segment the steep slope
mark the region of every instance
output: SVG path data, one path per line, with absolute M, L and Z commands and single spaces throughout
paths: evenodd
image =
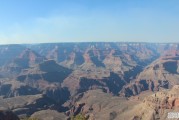
M 20 81 L 24 81 L 26 80 L 28 82 L 32 82 L 34 79 L 37 83 L 38 80 L 46 81 L 50 83 L 52 82 L 56 82 L 61 83 L 71 72 L 71 70 L 67 68 L 63 67 L 59 65 L 53 60 L 49 60 L 45 61 L 41 63 L 40 64 L 30 68 L 22 72 L 20 76 L 19 75 L 17 79 Z
M 38 64 L 44 61 L 45 60 L 47 59 L 34 51 L 28 48 L 25 49 L 25 50 L 21 52 L 21 53 L 15 61 L 18 61 L 16 62 L 21 61 L 24 63 L 27 63 L 27 65 L 21 65 L 25 67 L 30 67 L 34 65 Z
M 175 85 L 179 84 L 179 80 L 178 82 L 179 76 L 179 56 L 177 55 L 173 56 L 173 55 L 168 56 L 167 54 L 167 56 L 163 56 L 159 58 L 159 59 L 155 61 L 150 65 L 148 66 L 140 73 L 135 81 L 125 86 L 122 91 L 121 94 L 128 96 L 133 95 L 139 94 L 142 91 L 147 90 L 151 90 L 153 91 L 161 89 L 159 88 L 161 87 L 166 88 L 170 88 Z
M 20 54 L 13 59 L 12 60 L 11 62 L 7 64 L 2 67 L 1 68 L 0 70 L 2 75 L 1 76 L 7 77 L 14 76 L 20 74 L 23 69 L 26 69 L 33 66 L 38 64 L 44 61 L 45 59 L 46 61 L 46 58 L 41 56 L 37 53 L 27 48 L 23 50 L 23 52 L 22 50 Z

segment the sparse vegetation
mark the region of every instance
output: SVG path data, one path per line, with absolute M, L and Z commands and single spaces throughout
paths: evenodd
M 75 116 L 73 116 L 72 115 L 71 120 L 87 120 L 87 119 L 83 114 L 79 114 Z

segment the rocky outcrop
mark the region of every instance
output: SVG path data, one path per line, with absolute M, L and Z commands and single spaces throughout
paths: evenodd
M 87 92 L 77 99 L 77 101 L 71 106 L 70 111 L 66 112 L 66 115 L 73 116 L 77 114 L 81 114 L 89 118 L 90 119 L 98 119 L 96 120 L 105 119 L 109 119 L 116 120 L 114 119 L 127 120 L 154 120 L 158 119 L 159 120 L 163 120 L 167 119 L 167 114 L 170 112 L 177 112 L 179 109 L 179 86 L 177 85 L 170 90 L 164 90 L 160 92 L 153 93 L 147 92 L 135 97 L 131 97 L 127 99 L 122 97 L 116 97 L 109 94 L 107 94 L 101 91 L 93 90 Z

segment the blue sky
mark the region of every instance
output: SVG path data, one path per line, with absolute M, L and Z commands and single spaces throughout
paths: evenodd
M 85 42 L 89 41 L 96 42 L 141 42 L 179 42 L 179 0 L 0 0 L 0 44 L 23 43 L 44 43 L 51 42 Z

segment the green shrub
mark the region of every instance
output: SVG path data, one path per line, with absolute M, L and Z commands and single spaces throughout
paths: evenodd
M 80 114 L 79 114 L 75 116 L 73 116 L 72 115 L 71 120 L 87 120 L 87 119 L 84 115 Z

